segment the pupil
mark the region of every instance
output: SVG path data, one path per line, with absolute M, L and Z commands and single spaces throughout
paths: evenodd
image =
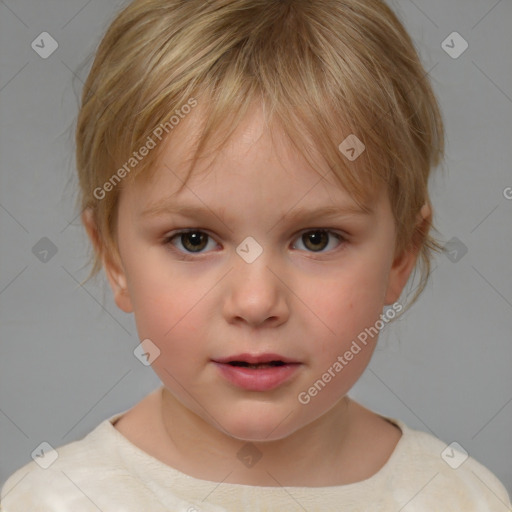
M 192 233 L 187 233 L 183 235 L 182 234 L 183 238 L 182 240 L 183 244 L 185 247 L 189 246 L 193 249 L 201 248 L 201 245 L 204 244 L 204 234 L 197 232 L 190 232 Z M 183 241 L 185 240 L 186 242 Z
M 325 243 L 327 238 L 327 233 L 324 231 L 315 231 L 305 235 L 306 239 L 305 244 L 307 246 L 313 245 L 313 247 L 309 247 L 309 248 L 314 249 L 319 249 L 318 245 L 321 245 Z M 312 244 L 309 243 L 311 240 Z

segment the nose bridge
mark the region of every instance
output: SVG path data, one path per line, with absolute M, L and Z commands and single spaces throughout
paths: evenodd
M 234 257 L 234 272 L 233 281 L 237 289 L 250 294 L 271 293 L 276 286 L 274 273 L 270 271 L 273 261 L 275 266 L 277 262 L 270 249 L 261 245 L 252 237 L 247 237 L 236 249 L 236 254 Z
M 226 314 L 232 318 L 239 317 L 252 324 L 259 324 L 270 318 L 283 320 L 287 313 L 285 292 L 286 288 L 277 276 L 279 275 L 279 266 L 275 256 L 270 249 L 265 248 L 252 237 L 247 237 L 237 248 L 234 257 L 234 263 L 229 283 L 229 291 L 226 301 Z

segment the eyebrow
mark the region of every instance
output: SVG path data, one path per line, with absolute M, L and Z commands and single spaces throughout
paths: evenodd
M 279 216 L 290 221 L 294 221 L 324 217 L 343 216 L 355 215 L 362 216 L 373 214 L 373 209 L 367 205 L 352 205 L 344 204 L 338 206 L 332 205 L 328 205 L 317 207 L 311 207 L 291 208 L 288 212 L 284 212 Z M 206 206 L 200 206 L 180 204 L 166 200 L 156 203 L 143 211 L 141 215 L 143 218 L 167 215 L 179 215 L 183 217 L 194 218 L 205 218 L 214 216 L 223 221 L 222 216 Z

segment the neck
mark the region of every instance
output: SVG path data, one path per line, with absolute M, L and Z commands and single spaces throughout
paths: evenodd
M 359 406 L 345 397 L 330 410 L 312 423 L 305 426 L 286 437 L 278 440 L 250 442 L 234 438 L 213 425 L 185 407 L 163 386 L 161 397 L 161 419 L 168 442 L 169 464 L 182 472 L 200 479 L 249 485 L 268 486 L 312 486 L 339 485 L 343 479 L 349 478 L 350 464 L 346 464 L 353 455 L 350 440 L 354 433 L 354 414 Z M 333 467 L 342 469 L 333 472 Z M 344 478 L 343 470 L 347 472 Z

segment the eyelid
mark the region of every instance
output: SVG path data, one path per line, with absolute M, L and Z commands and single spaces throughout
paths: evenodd
M 183 234 L 194 232 L 198 232 L 203 233 L 207 235 L 209 239 L 214 240 L 218 244 L 214 237 L 206 229 L 198 228 L 183 228 L 181 229 L 175 230 L 168 233 L 162 238 L 162 244 L 167 247 L 182 260 L 190 261 L 194 261 L 202 258 L 208 254 L 213 251 L 195 253 L 191 252 L 183 251 L 174 246 L 172 242 L 173 239 Z
M 312 226 L 314 227 L 304 228 L 297 232 L 294 236 L 296 237 L 300 235 L 308 232 L 317 231 L 323 231 L 340 236 L 344 239 L 348 239 L 350 235 L 345 231 L 338 228 L 330 227 L 320 227 Z
M 185 259 L 195 259 L 205 255 L 213 251 L 195 253 L 183 251 L 175 247 L 171 242 L 172 240 L 180 235 L 193 232 L 199 232 L 205 234 L 214 241 L 219 244 L 213 235 L 207 229 L 197 228 L 184 228 L 175 230 L 168 233 L 163 237 L 163 244 L 172 246 L 172 250 L 180 255 Z M 295 241 L 302 235 L 309 232 L 321 231 L 326 232 L 333 236 L 339 241 L 339 246 L 328 251 L 321 251 L 317 252 L 313 251 L 307 251 L 301 250 L 301 252 L 305 252 L 312 255 L 326 255 L 331 254 L 339 250 L 349 239 L 349 234 L 336 228 L 322 227 L 312 227 L 302 229 L 294 234 L 292 240 Z
M 338 235 L 345 239 L 350 238 L 350 234 L 347 231 L 332 227 L 323 227 L 311 226 L 313 227 L 304 228 L 294 233 L 292 236 L 296 237 L 307 232 L 314 231 L 324 231 Z M 215 240 L 215 236 L 207 229 L 198 227 L 191 227 L 189 228 L 184 228 L 173 230 L 165 234 L 162 238 L 164 239 L 169 239 L 179 234 L 185 233 L 196 232 L 201 232 L 206 234 Z
M 340 250 L 345 244 L 348 240 L 348 236 L 342 232 L 336 229 L 326 228 L 310 228 L 304 229 L 300 231 L 294 236 L 293 240 L 300 240 L 302 235 L 306 233 L 313 232 L 324 232 L 329 233 L 332 237 L 336 238 L 339 243 L 337 247 L 328 251 L 300 251 L 307 253 L 310 257 L 321 256 L 325 256 L 333 254 Z
M 180 229 L 177 229 L 169 232 L 162 237 L 162 241 L 165 243 L 169 243 L 173 239 L 182 234 L 193 233 L 197 232 L 205 234 L 211 239 L 218 243 L 215 236 L 212 235 L 209 230 L 201 228 L 184 228 Z

